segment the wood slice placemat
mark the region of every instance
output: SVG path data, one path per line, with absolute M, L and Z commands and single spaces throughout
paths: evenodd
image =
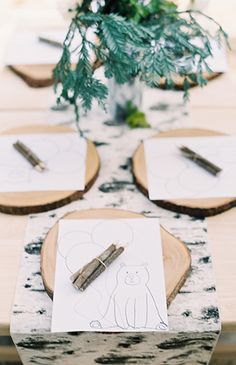
M 27 85 L 34 88 L 38 88 L 47 87 L 53 85 L 53 71 L 55 67 L 55 64 L 50 65 L 44 64 L 46 65 L 25 65 L 9 66 L 10 69 L 21 78 L 25 81 Z
M 152 202 L 161 207 L 176 212 L 186 214 L 197 217 L 202 218 L 219 214 L 230 209 L 236 205 L 236 197 L 230 197 L 228 198 L 213 198 L 191 199 L 163 200 L 153 200 Z M 140 190 L 148 197 L 148 186 L 144 150 L 144 146 L 142 142 L 134 154 L 132 164 L 132 168 L 135 181 Z M 163 132 L 153 136 L 152 138 L 186 137 L 215 136 L 224 135 L 224 134 L 216 131 L 200 129 L 194 129 L 180 129 Z
M 189 250 L 183 243 L 173 236 L 162 227 L 161 228 L 162 247 L 164 260 L 164 269 L 167 303 L 169 305 L 183 285 L 191 268 L 191 256 Z M 45 288 L 50 297 L 53 297 L 57 245 L 58 227 L 58 222 L 50 230 L 43 243 L 41 253 L 41 272 Z M 140 214 L 124 210 L 106 209 L 93 209 L 89 210 L 75 211 L 63 217 L 63 219 L 111 219 L 144 218 L 144 216 Z M 68 285 L 72 285 L 71 284 L 68 277 Z
M 82 197 L 85 192 L 88 191 L 95 181 L 99 171 L 100 165 L 100 160 L 95 145 L 88 139 L 86 166 L 85 187 L 84 191 L 44 191 L 22 192 L 14 192 L 0 193 L 0 212 L 9 214 L 22 215 L 32 213 L 36 213 L 54 209 L 69 203 Z M 54 133 L 58 133 L 75 132 L 71 128 L 60 126 L 36 125 L 32 126 L 27 126 L 11 129 L 6 131 L 1 135 L 12 135 L 27 134 Z
M 176 74 L 173 78 L 174 88 L 176 90 L 184 90 L 184 82 L 185 78 L 181 76 L 177 75 Z M 203 76 L 206 80 L 210 81 L 218 77 L 224 73 L 218 73 L 214 72 L 210 73 L 205 72 L 204 71 Z M 161 80 L 159 86 L 157 87 L 164 90 L 169 88 L 166 87 L 165 79 Z M 189 85 L 190 83 L 190 88 L 192 88 L 198 86 L 198 84 L 189 79 L 188 78 Z
M 56 65 L 54 64 L 50 64 L 46 65 L 17 65 L 13 66 L 12 64 L 9 68 L 26 82 L 28 86 L 35 88 L 40 88 L 49 86 L 53 85 L 53 71 Z M 184 77 L 177 75 L 173 78 L 174 85 L 174 89 L 179 90 L 184 90 Z M 209 81 L 214 79 L 223 74 L 214 72 L 210 74 L 206 72 L 202 74 L 204 78 Z M 158 88 L 165 90 L 167 86 L 164 79 L 160 81 Z M 189 79 L 190 87 L 194 87 L 198 85 L 195 83 Z M 102 66 L 99 63 L 98 67 Z

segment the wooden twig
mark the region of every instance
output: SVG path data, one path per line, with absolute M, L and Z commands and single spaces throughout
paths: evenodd
M 63 44 L 61 42 L 44 37 L 40 36 L 38 38 L 39 41 L 55 47 L 63 49 L 61 48 L 63 48 Z
M 192 150 L 189 148 L 185 146 L 182 146 L 179 148 L 183 155 L 187 158 L 194 162 L 199 166 L 203 168 L 207 171 L 215 176 L 217 176 L 222 170 L 221 168 L 205 158 Z
M 103 61 L 98 59 L 97 59 L 93 62 L 92 69 L 93 67 L 93 71 L 94 71 L 99 68 L 103 65 Z
M 79 290 L 83 291 L 103 272 L 104 272 L 109 265 L 124 251 L 124 247 L 122 246 L 117 247 L 115 244 L 112 244 L 100 255 L 92 260 L 87 264 L 76 272 L 70 278 L 74 287 Z
M 47 168 L 44 162 L 42 162 L 38 156 L 29 148 L 22 142 L 18 140 L 17 142 L 13 144 L 13 147 L 30 163 L 38 172 L 42 172 L 46 170 Z
M 76 288 L 81 290 L 85 289 L 87 284 L 89 285 L 89 281 L 93 281 L 93 276 L 97 269 L 101 272 L 105 271 L 105 267 L 103 264 L 101 267 L 101 262 L 103 262 L 116 250 L 116 246 L 113 244 L 107 248 L 99 257 L 95 258 L 71 276 L 70 278 L 73 284 Z

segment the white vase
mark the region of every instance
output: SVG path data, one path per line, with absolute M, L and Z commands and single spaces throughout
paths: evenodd
M 112 119 L 117 122 L 124 122 L 127 115 L 127 111 L 131 108 L 135 108 L 140 109 L 142 102 L 142 84 L 139 78 L 133 78 L 128 82 L 124 84 L 118 84 L 114 78 L 109 80 L 109 107 Z

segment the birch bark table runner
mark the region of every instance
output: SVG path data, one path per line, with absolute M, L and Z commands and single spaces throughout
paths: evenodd
M 194 365 L 208 363 L 220 332 L 220 325 L 216 291 L 209 244 L 207 240 L 207 229 L 205 221 L 166 211 L 156 206 L 140 193 L 134 184 L 131 172 L 131 158 L 140 141 L 153 135 L 156 130 L 188 126 L 185 109 L 180 102 L 181 95 L 169 93 L 164 94 L 151 91 L 143 103 L 151 102 L 154 109 L 148 109 L 149 119 L 155 129 L 131 130 L 124 126 L 118 126 L 106 121 L 107 116 L 96 110 L 83 120 L 81 126 L 88 138 L 92 137 L 99 151 L 102 163 L 99 176 L 92 188 L 86 193 L 81 201 L 72 203 L 66 207 L 39 215 L 32 215 L 29 220 L 24 246 L 24 251 L 16 289 L 11 325 L 11 334 L 24 364 L 50 365 L 107 364 L 153 364 L 157 363 L 173 365 L 188 364 Z M 191 251 L 192 261 L 192 270 L 184 285 L 168 309 L 169 332 L 109 333 L 82 332 L 64 333 L 51 333 L 52 302 L 44 289 L 40 269 L 40 253 L 42 242 L 50 228 L 65 214 L 71 211 L 101 207 L 126 209 L 144 214 L 148 216 L 161 218 L 161 224 L 171 233 L 183 241 Z

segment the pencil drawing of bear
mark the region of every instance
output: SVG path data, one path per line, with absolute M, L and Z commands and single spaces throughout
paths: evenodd
M 162 319 L 159 312 L 158 307 L 152 294 L 148 286 L 149 277 L 149 273 L 146 265 L 129 265 L 121 264 L 116 276 L 116 285 L 114 290 L 111 295 L 105 312 L 100 319 L 92 321 L 89 325 L 93 328 L 103 328 L 118 327 L 122 329 L 140 329 L 144 328 L 165 330 L 167 326 Z

